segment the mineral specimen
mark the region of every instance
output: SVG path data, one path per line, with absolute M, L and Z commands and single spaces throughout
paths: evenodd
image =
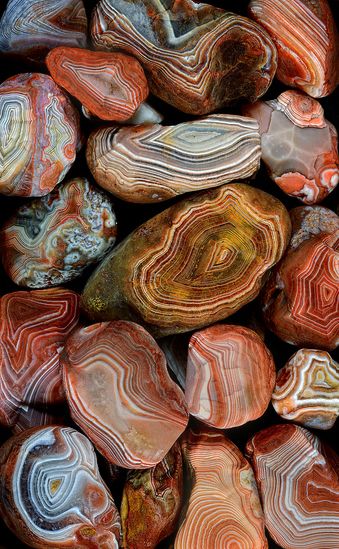
M 85 9 L 82 0 L 36 0 L 8 0 L 7 6 L 0 22 L 0 51 L 10 54 L 19 55 L 29 59 L 42 62 L 48 50 L 57 46 L 74 46 L 85 47 L 87 40 L 87 19 Z
M 261 134 L 262 158 L 268 169 L 271 177 L 280 188 L 289 195 L 294 196 L 309 204 L 313 204 L 321 201 L 335 188 L 339 181 L 339 165 L 337 132 L 334 126 L 324 118 L 324 111 L 319 102 L 298 91 L 292 90 L 281 93 L 277 99 L 265 102 L 258 102 L 243 109 L 243 113 L 258 120 Z
M 65 176 L 75 159 L 76 153 L 80 145 L 79 115 L 68 98 L 48 75 L 37 73 L 18 74 L 8 79 L 0 85 L 0 193 L 12 195 L 27 196 L 42 196 L 50 192 Z
M 182 461 L 180 445 L 176 443 L 162 461 L 153 468 L 143 471 L 129 471 L 124 488 L 121 509 L 123 548 L 128 549 L 155 549 L 158 543 L 173 532 L 179 517 L 183 494 L 183 484 Z
M 276 51 L 272 41 L 264 29 L 249 19 L 206 4 L 198 4 L 188 0 L 166 2 L 162 0 L 127 0 L 123 2 L 116 0 L 99 0 L 93 13 L 91 31 L 94 48 L 112 51 L 122 50 L 136 57 L 144 67 L 152 93 L 184 112 L 200 115 L 209 113 L 239 99 L 244 98 L 253 101 L 265 93 L 270 84 L 276 69 Z
M 248 442 L 247 451 L 251 459 L 262 500 L 266 526 L 273 539 L 284 549 L 337 549 L 339 536 L 339 492 L 338 457 L 328 448 L 323 446 L 317 437 L 305 429 L 292 424 L 282 424 L 269 427 L 258 433 Z
M 160 462 L 184 430 L 188 420 L 188 416 L 183 394 L 179 387 L 171 380 L 167 371 L 165 357 L 155 341 L 141 326 L 131 322 L 119 321 L 107 323 L 102 323 L 75 330 L 67 341 L 62 358 L 64 369 L 64 383 L 72 417 L 93 442 L 98 450 L 111 462 L 122 467 L 137 469 L 149 468 Z
M 76 325 L 79 318 L 78 295 L 71 290 L 55 288 L 50 290 L 22 291 L 14 292 L 4 295 L 0 299 L 0 425 L 11 426 L 15 424 L 22 405 L 53 404 L 61 401 L 64 397 L 59 360 L 60 353 L 66 337 Z
M 56 83 L 67 90 L 70 94 L 74 96 L 95 116 L 104 120 L 111 120 L 119 122 L 125 121 L 132 117 L 140 105 L 146 98 L 148 94 L 148 84 L 143 69 L 137 60 L 127 55 L 120 53 L 94 52 L 89 50 L 65 47 L 57 47 L 48 54 L 46 61 L 48 69 Z
M 8 527 L 26 544 L 37 549 L 62 548 L 86 549 L 91 548 L 118 548 L 120 535 L 120 518 L 112 498 L 99 473 L 94 448 L 85 436 L 72 428 L 51 426 L 29 430 L 8 440 L 0 449 L 0 503 L 1 515 Z
M 290 220 L 284 206 L 277 200 L 264 192 L 243 184 L 231 184 L 197 194 L 170 207 L 142 225 L 126 238 L 104 261 L 90 278 L 84 290 L 82 304 L 89 317 L 96 320 L 113 320 L 117 318 L 136 321 L 143 324 L 158 337 L 199 328 L 217 321 L 230 315 L 257 296 L 262 285 L 264 273 L 280 259 L 286 247 L 290 233 Z
M 292 224 L 292 236 L 289 244 L 289 248 L 297 248 L 302 242 L 311 238 L 316 235 L 323 233 L 331 234 L 332 233 L 339 230 L 339 216 L 331 210 L 322 206 L 301 206 L 291 209 L 289 212 Z
M 157 202 L 187 192 L 219 186 L 230 181 L 250 177 L 259 167 L 261 154 L 260 139 L 257 122 L 241 116 L 220 114 L 209 116 L 199 120 L 178 124 L 174 126 L 149 125 L 119 128 L 115 127 L 98 129 L 90 135 L 87 146 L 87 162 L 97 183 L 123 200 L 134 202 Z
M 327 352 L 310 349 L 300 349 L 292 356 L 284 367 L 279 371 L 275 389 L 272 396 L 272 403 L 277 413 L 285 419 L 292 420 L 309 428 L 329 429 L 333 426 L 339 413 L 339 364 L 333 360 Z
M 174 549 L 223 549 L 227 547 L 238 547 L 242 549 L 266 549 L 268 545 L 264 532 L 264 523 L 262 511 L 252 469 L 247 461 L 235 445 L 222 434 L 206 430 L 199 432 L 189 432 L 183 444 L 184 455 L 193 474 L 194 482 L 185 519 L 180 528 L 175 540 Z
M 327 0 L 281 0 L 277 1 L 265 0 L 251 0 L 249 6 L 249 14 L 269 32 L 277 48 L 278 56 L 277 78 L 287 85 L 300 88 L 313 97 L 322 97 L 332 92 L 337 85 L 339 75 L 337 57 L 339 53 L 338 36 L 333 17 Z
M 93 186 L 85 178 L 76 178 L 59 186 L 48 195 L 23 204 L 7 221 L 0 231 L 0 247 L 3 253 L 3 265 L 8 275 L 16 284 L 32 288 L 41 288 L 65 283 L 79 276 L 87 266 L 100 260 L 114 246 L 116 235 L 116 219 L 110 200 L 107 195 Z
M 261 416 L 266 410 L 270 402 L 276 378 L 274 359 L 260 337 L 253 331 L 242 326 L 219 324 L 204 329 L 193 334 L 189 344 L 185 396 L 190 414 L 207 424 L 219 428 L 230 428 L 238 426 Z

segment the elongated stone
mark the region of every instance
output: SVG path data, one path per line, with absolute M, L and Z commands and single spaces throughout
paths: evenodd
M 242 425 L 263 415 L 270 403 L 276 377 L 273 357 L 261 339 L 254 331 L 241 326 L 218 324 L 194 333 L 190 338 L 188 354 L 185 396 L 190 414 L 207 424 L 219 428 L 230 428 Z
M 339 413 L 339 365 L 327 352 L 311 349 L 299 349 L 288 361 L 278 374 L 276 384 L 272 397 L 272 403 L 276 411 L 282 418 L 294 421 L 306 427 L 322 429 L 330 429 L 334 424 Z
M 331 234 L 339 230 L 339 216 L 331 210 L 322 206 L 302 206 L 291 209 L 289 212 L 292 224 L 292 236 L 289 244 L 289 248 L 297 248 L 302 242 L 320 234 Z
M 193 488 L 191 493 L 185 518 L 176 537 L 174 549 L 222 549 L 233 546 L 243 549 L 264 549 L 268 547 L 264 531 L 264 520 L 253 472 L 248 462 L 234 444 L 222 434 L 214 431 L 205 430 L 200 432 L 189 431 L 183 443 L 183 454 L 192 473 L 193 481 Z
M 264 192 L 242 184 L 231 184 L 193 196 L 174 205 L 143 224 L 124 240 L 104 261 L 88 281 L 82 297 L 82 305 L 89 317 L 95 320 L 128 319 L 143 324 L 158 337 L 170 334 L 192 330 L 210 324 L 228 316 L 256 297 L 261 287 L 264 273 L 280 259 L 288 242 L 290 231 L 290 221 L 286 210 L 280 202 Z
M 97 183 L 123 200 L 134 202 L 156 202 L 168 199 L 179 194 L 219 186 L 233 180 L 248 178 L 259 168 L 261 154 L 258 124 L 253 120 L 241 116 L 219 114 L 206 117 L 200 120 L 178 124 L 174 126 L 149 125 L 120 128 L 101 128 L 92 133 L 87 144 L 87 162 Z
M 76 329 L 67 341 L 62 358 L 64 369 L 64 381 L 66 394 L 73 419 L 94 443 L 96 448 L 111 462 L 122 467 L 137 469 L 149 468 L 160 462 L 184 430 L 188 421 L 188 415 L 182 391 L 171 379 L 167 371 L 165 357 L 155 341 L 142 327 L 130 322 L 118 321 L 116 322 L 95 324 L 86 328 Z
M 278 56 L 278 62 L 277 77 L 286 85 L 299 88 L 313 97 L 322 97 L 331 93 L 337 85 L 339 78 L 338 65 L 337 61 L 339 53 L 338 36 L 333 17 L 327 0 L 280 0 L 276 3 L 269 0 L 251 0 L 249 4 L 249 14 L 268 31 L 277 48 Z
M 81 433 L 71 428 L 51 426 L 29 430 L 8 440 L 0 449 L 0 503 L 1 515 L 7 525 L 21 541 L 32 547 L 39 549 L 68 547 L 76 549 L 105 548 L 118 549 L 120 536 L 120 518 L 113 500 L 99 473 L 94 449 L 89 440 Z
M 79 316 L 79 297 L 75 292 L 66 289 L 56 288 L 51 290 L 22 291 L 14 292 L 4 295 L 0 299 L 0 425 L 11 426 L 15 424 L 22 405 L 31 406 L 37 405 L 54 404 L 64 400 L 61 372 L 59 357 L 66 338 L 77 324 Z
M 339 491 L 338 456 L 328 448 L 323 446 L 317 437 L 305 429 L 292 424 L 282 424 L 267 428 L 254 435 L 247 445 L 247 452 L 252 462 L 263 505 L 266 526 L 273 539 L 284 549 L 337 549 L 339 534 Z
M 48 54 L 46 61 L 48 69 L 55 82 L 75 97 L 95 116 L 104 120 L 113 120 L 119 122 L 125 121 L 132 117 L 140 105 L 146 98 L 148 94 L 148 86 L 144 72 L 139 62 L 132 57 L 121 53 L 96 52 L 79 48 L 57 47 Z
M 56 46 L 71 46 L 86 47 L 87 37 L 87 20 L 85 8 L 82 0 L 34 0 L 8 0 L 7 5 L 0 22 L 0 51 L 10 54 L 16 54 L 35 61 L 43 62 L 47 52 Z
M 0 231 L 0 247 L 2 251 L 3 266 L 9 277 L 18 285 L 33 288 L 50 287 L 68 282 L 80 276 L 86 267 L 101 260 L 114 245 L 117 231 L 115 214 L 109 197 L 91 184 L 84 178 L 75 178 L 59 186 L 47 195 L 24 204 L 8 219 Z
M 74 161 L 81 142 L 78 113 L 68 98 L 48 75 L 37 73 L 18 74 L 8 79 L 0 85 L 0 156 L 2 160 L 0 167 L 0 193 L 11 195 L 26 196 L 42 196 L 48 194 L 65 176 Z
M 266 92 L 276 71 L 276 51 L 268 34 L 257 24 L 246 18 L 206 4 L 197 4 L 190 0 L 166 3 L 162 0 L 99 0 L 93 13 L 91 28 L 92 40 L 96 49 L 112 51 L 122 50 L 136 57 L 144 67 L 152 93 L 184 112 L 200 115 L 209 113 L 242 98 L 254 101 Z
M 129 471 L 124 488 L 121 509 L 123 548 L 128 549 L 155 549 L 160 542 L 171 534 L 175 529 L 183 499 L 183 479 L 181 449 L 177 442 L 161 462 L 153 468 L 143 471 Z

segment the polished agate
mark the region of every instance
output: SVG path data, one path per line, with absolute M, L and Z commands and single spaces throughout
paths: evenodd
M 275 388 L 272 397 L 272 403 L 275 410 L 283 419 L 291 420 L 309 428 L 330 429 L 334 424 L 339 413 L 339 365 L 327 352 L 314 349 L 299 349 L 287 362 L 285 366 L 278 372 Z
M 0 21 L 0 51 L 5 53 L 18 55 L 30 60 L 43 62 L 47 52 L 56 46 L 66 46 L 85 47 L 87 40 L 87 18 L 83 0 L 38 0 L 8 0 L 6 8 Z
M 118 0 L 99 0 L 94 10 L 91 25 L 92 42 L 95 48 L 108 51 L 121 50 L 132 55 L 138 59 L 144 68 L 149 82 L 151 92 L 183 112 L 199 115 L 207 114 L 240 99 L 254 101 L 265 93 L 271 82 L 276 69 L 276 52 L 272 41 L 264 29 L 249 19 L 206 4 L 197 4 L 190 0 L 184 0 L 179 3 L 167 3 L 162 0 L 129 0 L 122 2 Z
M 155 549 L 162 540 L 172 534 L 176 527 L 183 499 L 183 480 L 182 461 L 180 444 L 176 443 L 160 463 L 154 467 L 143 471 L 129 471 L 124 485 L 121 508 L 122 532 L 122 547 L 126 549 Z
M 249 15 L 267 30 L 276 46 L 278 54 L 277 78 L 286 85 L 299 88 L 313 97 L 322 97 L 331 93 L 335 88 L 339 80 L 338 63 L 339 48 L 338 35 L 333 17 L 327 0 L 251 0 L 249 4 Z
M 59 186 L 46 196 L 25 203 L 17 209 L 0 230 L 0 246 L 4 268 L 10 278 L 18 285 L 33 288 L 43 288 L 66 283 L 80 276 L 86 267 L 101 260 L 114 245 L 117 231 L 116 218 L 112 203 L 107 195 L 95 187 L 86 178 L 75 178 Z
M 268 549 L 268 543 L 265 536 L 263 515 L 253 472 L 248 462 L 234 444 L 221 433 L 206 430 L 199 431 L 189 431 L 183 442 L 183 454 L 191 473 L 193 485 L 185 517 L 175 538 L 174 549 L 223 549 L 234 546 L 243 549 Z
M 243 110 L 244 114 L 255 118 L 259 124 L 261 136 L 262 158 L 267 167 L 271 177 L 280 188 L 287 194 L 295 197 L 307 204 L 314 204 L 322 201 L 337 185 L 339 181 L 339 165 L 337 132 L 334 126 L 325 119 L 323 109 L 319 102 L 296 90 L 290 90 L 282 93 L 277 99 L 246 106 Z
M 78 113 L 69 99 L 48 75 L 37 73 L 26 73 L 10 77 L 0 85 L 0 193 L 4 194 L 30 197 L 47 195 L 62 180 L 71 167 L 81 144 L 81 139 Z
M 247 178 L 259 169 L 261 153 L 259 132 L 257 122 L 249 118 L 233 115 L 217 114 L 194 121 L 181 123 L 174 126 L 152 125 L 119 128 L 115 127 L 102 128 L 93 132 L 89 138 L 87 146 L 87 163 L 97 183 L 121 199 L 132 202 L 158 202 L 186 192 L 195 191 L 218 186 L 234 180 Z
M 79 316 L 79 295 L 70 290 L 59 288 L 53 289 L 29 291 L 18 291 L 3 295 L 0 299 L 0 425 L 9 427 L 14 426 L 23 407 L 50 404 L 55 404 L 64 400 L 60 363 L 60 354 L 66 338 L 76 326 Z
M 100 119 L 121 122 L 126 121 L 133 116 L 148 94 L 148 86 L 145 74 L 139 62 L 130 56 L 120 53 L 96 52 L 84 49 L 65 47 L 57 47 L 48 54 L 46 61 L 48 69 L 55 82 L 80 101 L 85 108 Z
M 262 500 L 266 526 L 271 536 L 278 545 L 284 549 L 337 549 L 339 536 L 339 491 L 338 456 L 329 448 L 323 445 L 317 437 L 304 428 L 291 424 L 282 424 L 269 427 L 255 434 L 248 443 L 246 450 L 252 462 L 259 491 Z
M 321 206 L 299 206 L 290 210 L 289 213 L 292 224 L 292 236 L 289 244 L 289 248 L 296 248 L 303 242 L 319 234 L 331 234 L 339 230 L 339 216 L 333 211 L 328 208 Z
M 62 358 L 65 390 L 72 417 L 92 441 L 97 449 L 112 463 L 130 469 L 147 469 L 160 462 L 184 430 L 188 421 L 188 416 L 182 391 L 169 376 L 164 355 L 151 335 L 142 327 L 132 322 L 117 321 L 108 323 L 101 323 L 78 329 L 68 338 Z
M 38 549 L 63 548 L 85 549 L 92 548 L 110 548 L 118 549 L 120 536 L 120 518 L 113 499 L 100 475 L 93 446 L 85 436 L 73 428 L 52 426 L 29 430 L 8 440 L 0 449 L 0 505 L 1 515 L 7 525 L 23 543 Z
M 283 340 L 289 343 L 300 346 L 328 350 L 335 349 L 339 343 L 339 265 L 339 230 L 329 234 L 319 234 L 303 242 L 296 249 L 290 249 L 278 266 L 271 274 L 264 289 L 262 297 L 263 312 L 267 327 Z
M 263 275 L 282 257 L 290 235 L 290 222 L 286 209 L 279 201 L 262 191 L 240 183 L 226 185 L 206 192 L 197 194 L 172 206 L 143 224 L 127 237 L 104 261 L 89 279 L 82 295 L 82 307 L 91 320 L 130 319 L 143 324 L 158 337 L 191 330 L 210 324 L 230 315 L 257 296 L 263 283 Z
M 185 396 L 190 414 L 205 423 L 214 427 L 224 429 L 242 425 L 263 415 L 269 405 L 276 379 L 274 359 L 260 337 L 253 330 L 241 326 L 222 324 L 217 324 L 194 333 L 190 339 L 188 353 Z

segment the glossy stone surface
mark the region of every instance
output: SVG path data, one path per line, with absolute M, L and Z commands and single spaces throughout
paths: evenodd
M 80 133 L 78 112 L 68 98 L 49 76 L 38 73 L 24 73 L 9 78 L 0 85 L 0 156 L 2 160 L 0 168 L 0 193 L 21 196 L 42 196 L 48 194 L 65 176 L 75 159 L 76 153 L 80 146 Z
M 23 204 L 5 223 L 0 231 L 0 246 L 4 268 L 10 278 L 18 285 L 33 288 L 49 287 L 68 282 L 80 276 L 86 267 L 101 260 L 114 245 L 117 231 L 115 214 L 109 197 L 91 184 L 84 178 L 75 178 L 59 186 L 47 195 Z
M 278 60 L 277 78 L 286 85 L 299 88 L 313 97 L 322 97 L 331 93 L 337 85 L 339 76 L 337 59 L 339 54 L 338 35 L 333 17 L 327 0 L 281 0 L 277 1 L 265 0 L 251 0 L 249 6 L 249 14 L 268 31 L 277 48 Z
M 292 236 L 289 244 L 289 248 L 296 248 L 303 242 L 319 234 L 331 234 L 339 230 L 339 216 L 331 210 L 322 206 L 302 206 L 291 209 L 289 212 L 292 224 Z
M 122 50 L 136 57 L 144 67 L 152 93 L 184 112 L 200 115 L 209 113 L 231 103 L 243 98 L 253 101 L 264 94 L 270 84 L 276 69 L 276 54 L 274 46 L 268 34 L 257 24 L 246 18 L 206 4 L 197 4 L 189 0 L 165 2 L 161 0 L 99 0 L 94 10 L 91 26 L 92 41 L 95 48 L 108 51 Z
M 263 311 L 267 327 L 286 342 L 299 346 L 329 350 L 335 349 L 339 342 L 339 248 L 339 230 L 331 234 L 320 234 L 305 241 L 295 249 L 291 249 L 272 273 L 264 289 L 262 297 Z
M 176 537 L 174 549 L 221 549 L 234 546 L 243 549 L 266 549 L 268 545 L 265 535 L 263 515 L 252 469 L 247 461 L 235 445 L 222 434 L 214 431 L 203 430 L 199 432 L 189 431 L 183 443 L 183 453 L 191 471 L 193 479 L 193 486 L 185 518 Z
M 94 320 L 130 319 L 143 324 L 158 337 L 199 328 L 225 318 L 256 297 L 260 290 L 264 273 L 280 259 L 286 247 L 290 233 L 290 221 L 286 209 L 278 200 L 259 190 L 243 184 L 231 184 L 193 196 L 174 205 L 146 222 L 129 235 L 105 260 L 90 278 L 83 293 L 82 302 L 85 313 Z
M 113 500 L 100 475 L 93 446 L 85 436 L 72 428 L 52 426 L 29 430 L 8 440 L 0 449 L 0 507 L 2 517 L 9 528 L 26 544 L 37 549 L 56 548 L 92 549 L 107 548 L 118 549 L 120 534 L 120 518 Z
M 183 193 L 219 186 L 228 182 L 249 177 L 259 169 L 261 153 L 258 126 L 256 121 L 240 116 L 219 114 L 206 117 L 199 120 L 178 124 L 174 126 L 150 125 L 119 128 L 115 127 L 98 129 L 90 135 L 87 146 L 87 162 L 97 183 L 123 200 L 134 202 L 156 202 L 168 199 Z
M 284 549 L 337 549 L 339 536 L 339 491 L 338 456 L 327 447 L 323 446 L 318 438 L 306 429 L 290 424 L 282 424 L 267 428 L 254 435 L 247 445 L 247 451 L 252 462 L 259 490 L 262 500 L 266 526 L 270 534 L 277 544 Z
M 296 90 L 284 91 L 276 100 L 260 102 L 244 107 L 243 111 L 247 116 L 251 116 L 259 122 L 261 136 L 262 158 L 268 169 L 270 176 L 281 189 L 287 194 L 298 198 L 307 204 L 312 204 L 320 202 L 335 188 L 339 181 L 339 165 L 337 132 L 334 126 L 324 118 L 324 111 L 319 102 Z
M 334 424 L 339 413 L 339 364 L 326 352 L 313 349 L 299 349 L 288 361 L 284 367 L 278 372 L 276 386 L 272 396 L 272 403 L 276 411 L 282 418 L 294 421 L 306 427 L 321 429 L 330 429 Z
M 59 359 L 61 350 L 66 338 L 77 324 L 79 316 L 79 297 L 75 292 L 66 289 L 57 288 L 49 290 L 23 291 L 14 292 L 4 295 L 0 299 L 0 425 L 11 427 L 15 424 L 22 405 L 54 404 L 64 399 Z
M 184 430 L 188 420 L 188 416 L 183 394 L 179 387 L 171 380 L 167 371 L 165 357 L 155 341 L 141 326 L 131 322 L 119 321 L 107 323 L 102 323 L 75 330 L 67 341 L 62 358 L 64 369 L 64 385 L 72 417 L 93 442 L 95 446 L 111 463 L 131 469 L 142 469 L 151 467 L 160 462 Z
M 183 478 L 181 448 L 177 442 L 162 461 L 153 468 L 143 471 L 129 471 L 124 488 L 121 509 L 123 548 L 128 549 L 155 549 L 159 542 L 168 536 L 175 530 L 183 500 Z
M 95 116 L 101 119 L 122 122 L 132 117 L 140 105 L 146 98 L 148 94 L 148 84 L 143 69 L 137 60 L 127 55 L 119 53 L 96 52 L 79 48 L 57 47 L 48 54 L 46 61 L 48 69 L 56 83 L 68 91 L 71 95 L 75 97 Z
M 11 55 L 16 54 L 30 60 L 43 62 L 47 52 L 56 46 L 71 46 L 86 47 L 87 37 L 87 19 L 83 0 L 36 0 L 8 0 L 7 5 L 0 22 L 0 51 Z
M 269 405 L 274 387 L 276 375 L 273 357 L 261 339 L 254 331 L 241 326 L 218 324 L 194 333 L 190 338 L 188 354 L 185 396 L 190 414 L 206 424 L 222 429 L 236 427 L 262 416 Z

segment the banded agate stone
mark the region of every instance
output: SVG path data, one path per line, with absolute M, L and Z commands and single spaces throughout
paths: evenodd
M 153 338 L 140 326 L 132 322 L 118 321 L 97 324 L 75 330 L 66 343 L 62 358 L 64 370 L 64 385 L 72 417 L 92 441 L 97 449 L 112 463 L 130 469 L 143 469 L 152 467 L 161 461 L 184 430 L 188 421 L 188 415 L 182 391 L 169 376 L 164 355 Z
M 38 0 L 9 0 L 0 22 L 0 51 L 11 55 L 15 54 L 30 60 L 43 62 L 47 52 L 56 46 L 71 46 L 86 47 L 87 37 L 87 18 L 83 0 Z
M 140 105 L 146 98 L 148 94 L 148 84 L 143 70 L 139 62 L 132 57 L 121 53 L 114 53 L 100 52 L 76 48 L 64 47 L 57 47 L 48 54 L 46 62 L 49 71 L 55 82 L 79 100 L 85 108 L 100 119 L 121 122 L 126 121 L 133 116 Z
M 32 288 L 50 287 L 68 282 L 80 276 L 86 267 L 101 260 L 114 245 L 117 231 L 115 214 L 109 197 L 84 178 L 75 178 L 57 187 L 49 194 L 26 203 L 19 207 L 0 229 L 0 248 L 3 254 L 2 260 L 5 271 L 15 284 Z
M 298 198 L 307 204 L 312 204 L 320 202 L 336 187 L 339 181 L 339 165 L 337 132 L 334 126 L 324 118 L 324 111 L 319 102 L 296 90 L 289 90 L 279 95 L 277 99 L 265 102 L 258 102 L 251 106 L 247 106 L 243 109 L 243 113 L 254 118 L 259 122 L 261 136 L 262 158 L 267 167 L 273 181 L 287 194 Z
M 192 330 L 213 323 L 230 315 L 257 296 L 263 283 L 263 275 L 282 257 L 290 236 L 290 221 L 287 211 L 278 200 L 260 190 L 239 183 L 227 185 L 192 196 L 172 206 L 146 222 L 129 235 L 104 261 L 90 278 L 83 292 L 82 307 L 92 320 L 109 320 L 120 319 L 133 320 L 144 325 L 157 337 Z
M 129 471 L 124 487 L 121 508 L 122 532 L 122 548 L 127 549 L 155 549 L 162 540 L 172 534 L 175 529 L 183 500 L 183 478 L 181 449 L 179 443 L 175 444 L 162 461 L 153 468 L 141 471 Z
M 281 0 L 277 1 L 265 0 L 251 0 L 249 6 L 249 15 L 266 29 L 277 47 L 278 59 L 277 78 L 286 85 L 299 88 L 313 97 L 322 97 L 331 93 L 337 85 L 339 77 L 338 66 L 338 57 L 339 53 L 338 36 L 333 17 L 327 0 Z
M 249 463 L 234 444 L 222 434 L 218 432 L 205 430 L 198 432 L 190 430 L 183 441 L 183 454 L 193 478 L 193 485 L 185 518 L 181 525 L 175 540 L 174 549 L 223 549 L 234 546 L 243 549 L 267 549 L 268 545 L 264 530 L 263 514 L 253 473 Z
M 96 49 L 112 51 L 121 50 L 136 57 L 144 67 L 152 93 L 185 113 L 200 115 L 207 114 L 240 99 L 254 101 L 265 93 L 271 82 L 276 69 L 276 52 L 272 41 L 264 29 L 249 19 L 206 4 L 198 4 L 188 0 L 166 2 L 162 0 L 99 0 L 94 10 L 91 26 L 92 43 Z
M 288 361 L 286 365 L 280 370 L 277 376 L 276 386 L 272 396 L 272 404 L 276 411 L 282 418 L 291 420 L 309 428 L 330 429 L 334 424 L 339 414 L 339 364 L 326 352 L 313 349 L 299 349 Z
M 168 199 L 183 193 L 219 186 L 228 182 L 249 177 L 259 169 L 261 153 L 258 125 L 256 121 L 240 116 L 219 114 L 209 116 L 196 121 L 186 122 L 173 126 L 149 125 L 119 128 L 115 127 L 98 129 L 90 135 L 87 146 L 87 162 L 97 183 L 123 200 L 134 202 L 156 202 Z
M 81 139 L 78 113 L 69 99 L 48 75 L 37 73 L 18 74 L 8 79 L 0 85 L 0 156 L 2 160 L 0 167 L 0 193 L 21 196 L 42 196 L 48 194 L 65 176 L 75 159 L 77 150 L 81 147 Z
M 270 534 L 277 544 L 284 549 L 337 549 L 339 536 L 339 490 L 338 457 L 330 448 L 323 446 L 318 438 L 304 428 L 291 424 L 280 424 L 265 429 L 254 435 L 247 445 L 247 452 L 252 462 L 263 505 L 266 526 Z
M 276 377 L 274 360 L 271 354 L 260 337 L 251 329 L 235 325 L 217 324 L 194 333 L 190 339 L 188 353 L 185 396 L 190 414 L 206 424 L 222 429 L 236 427 L 262 416 L 270 403 Z
M 23 543 L 38 549 L 55 548 L 72 548 L 76 549 L 103 548 L 118 549 L 120 536 L 120 518 L 113 500 L 99 473 L 95 452 L 89 440 L 74 428 L 51 426 L 29 430 L 8 440 L 0 449 L 0 507 L 2 517 L 7 525 Z
M 49 404 L 55 404 L 64 400 L 64 396 L 59 358 L 66 338 L 76 326 L 79 316 L 79 296 L 74 292 L 68 289 L 57 288 L 48 290 L 18 291 L 3 295 L 0 300 L 0 425 L 13 427 L 24 407 Z
M 289 212 L 292 224 L 292 236 L 289 244 L 289 248 L 296 248 L 303 242 L 319 234 L 331 234 L 339 230 L 339 216 L 334 212 L 328 208 L 321 206 L 301 206 L 291 209 Z

